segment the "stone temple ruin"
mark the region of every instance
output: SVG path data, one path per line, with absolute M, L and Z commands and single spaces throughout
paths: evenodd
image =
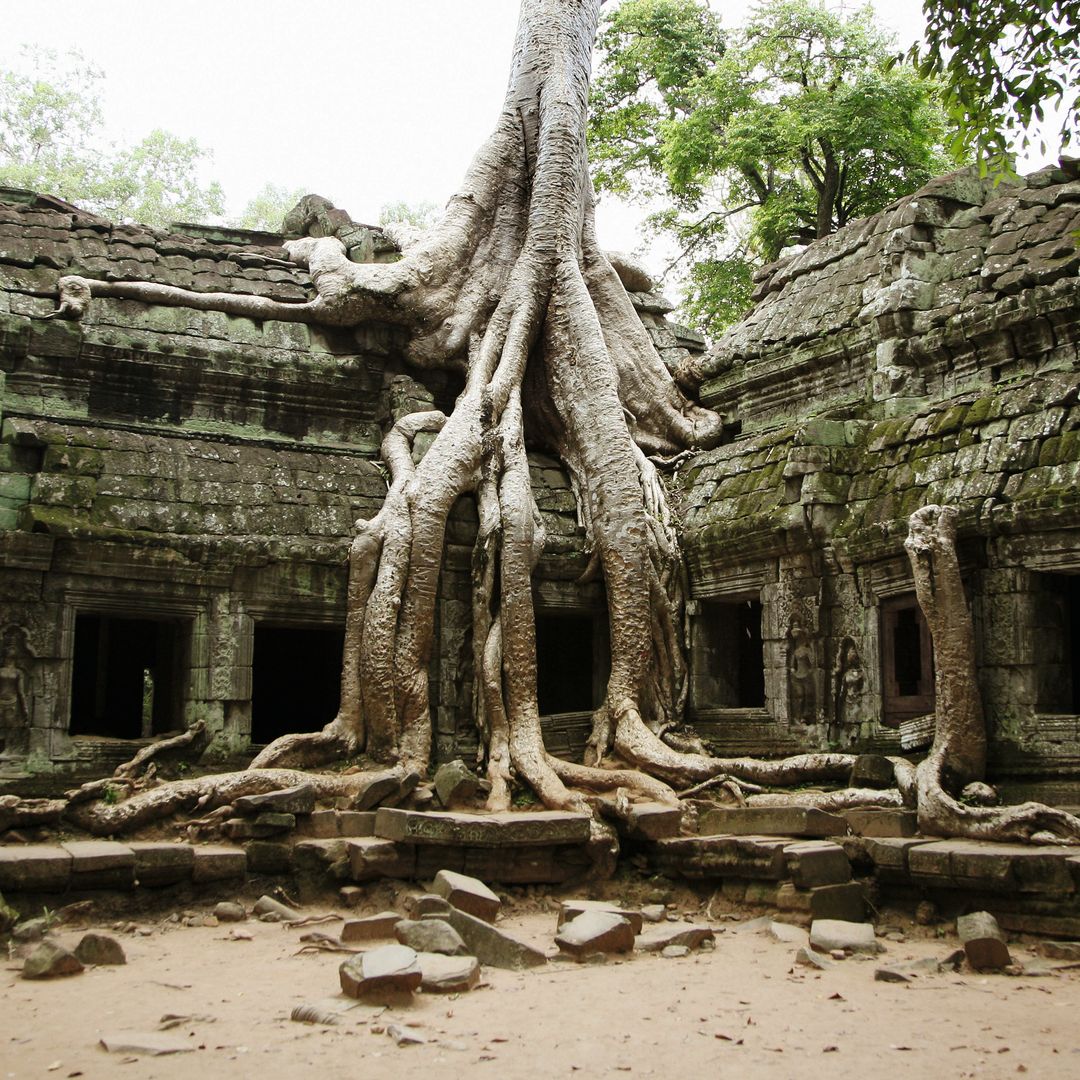
M 701 400 L 725 418 L 725 443 L 679 464 L 681 533 L 690 584 L 690 723 L 715 754 L 771 756 L 831 747 L 868 755 L 860 785 L 874 786 L 873 755 L 921 752 L 933 739 L 933 656 L 903 545 L 911 512 L 932 502 L 958 507 L 961 562 L 976 624 L 977 666 L 990 735 L 990 775 L 1010 802 L 1033 796 L 1059 806 L 1080 805 L 1080 250 L 1080 164 L 1068 160 L 1011 185 L 957 173 L 764 269 L 750 314 L 713 345 L 665 318 L 671 307 L 632 265 L 619 271 L 661 355 L 696 374 Z M 184 225 L 167 232 L 110 223 L 42 194 L 0 189 L 0 782 L 6 792 L 45 792 L 61 778 L 104 776 L 152 739 L 204 721 L 209 739 L 203 762 L 236 763 L 285 732 L 319 730 L 337 711 L 348 549 L 355 519 L 375 514 L 387 489 L 378 447 L 387 422 L 433 404 L 449 412 L 460 388 L 452 375 L 405 370 L 400 329 L 377 325 L 341 330 L 100 298 L 81 322 L 52 319 L 61 274 L 298 300 L 312 297 L 308 275 L 281 257 L 281 236 Z M 587 564 L 569 480 L 556 461 L 532 455 L 532 480 L 549 539 L 535 576 L 540 708 L 549 749 L 579 758 L 605 683 L 606 631 L 602 584 L 575 584 Z M 941 841 L 921 863 L 899 812 L 891 835 L 847 852 L 857 867 L 904 886 L 982 889 L 991 876 L 1051 897 L 1043 915 L 1080 927 L 1073 899 L 1080 869 L 1067 851 L 1004 855 L 984 874 Z M 474 505 L 462 499 L 453 518 L 442 576 L 431 690 L 436 762 L 474 758 L 468 559 L 478 522 Z M 760 884 L 775 901 L 778 883 L 795 879 L 793 909 L 808 910 L 805 891 L 849 882 L 799 880 L 799 852 L 738 835 L 776 830 L 725 823 L 723 845 L 641 829 L 638 838 L 669 846 L 654 856 L 660 868 Z M 383 813 L 383 833 L 350 855 L 353 878 L 434 873 L 422 836 L 384 835 L 407 827 Z M 577 825 L 517 880 L 571 877 L 584 836 Z M 378 229 L 355 224 L 349 254 L 356 261 L 393 260 L 395 247 Z M 805 810 L 790 835 L 835 835 Z M 502 863 L 458 865 L 515 879 Z M 339 836 L 338 816 L 307 835 Z

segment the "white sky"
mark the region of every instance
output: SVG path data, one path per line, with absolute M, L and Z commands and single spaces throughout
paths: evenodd
M 130 143 L 157 126 L 197 141 L 214 154 L 205 174 L 223 183 L 230 214 L 236 214 L 266 181 L 325 194 L 361 221 L 374 221 L 382 204 L 395 201 L 444 203 L 462 177 L 470 159 L 492 127 L 504 92 L 518 9 L 517 0 L 92 0 L 0 0 L 0 67 L 9 66 L 22 44 L 36 43 L 62 52 L 76 48 L 105 71 L 104 110 L 110 139 Z M 874 0 L 880 20 L 906 46 L 922 33 L 921 0 Z M 629 249 L 639 245 L 636 223 L 641 211 L 608 205 L 601 208 L 599 234 L 605 247 Z M 745 0 L 711 0 L 727 26 L 736 23 L 751 5 Z

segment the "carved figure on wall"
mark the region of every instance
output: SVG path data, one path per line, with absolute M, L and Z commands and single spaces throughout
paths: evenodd
M 0 738 L 4 755 L 24 753 L 28 747 L 32 713 L 31 674 L 35 655 L 29 644 L 29 635 L 22 626 L 8 625 L 0 638 Z
M 812 723 L 816 719 L 817 701 L 817 652 L 812 632 L 799 620 L 794 620 L 790 630 L 790 643 L 788 653 L 790 718 Z
M 865 687 L 865 674 L 861 657 L 855 640 L 849 636 L 843 639 L 839 651 L 835 679 L 833 723 L 830 732 L 830 738 L 833 742 L 844 737 L 851 739 L 856 735 L 859 719 L 857 708 Z

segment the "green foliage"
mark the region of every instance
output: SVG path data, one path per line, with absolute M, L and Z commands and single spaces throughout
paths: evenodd
M 944 84 L 944 101 L 957 132 L 953 142 L 954 153 L 976 153 L 983 171 L 1012 172 L 1009 144 L 1014 140 L 1022 149 L 1032 145 L 1028 125 L 1045 120 L 1047 107 L 1056 102 L 1061 106 L 1060 138 L 1068 145 L 1080 121 L 1080 0 L 924 0 L 927 45 L 910 50 L 925 75 L 940 76 Z
M 194 177 L 197 165 L 209 155 L 193 140 L 186 140 L 159 129 L 128 148 L 102 144 L 97 136 L 103 122 L 100 100 L 101 71 L 75 52 L 61 59 L 48 50 L 23 49 L 23 70 L 0 71 L 0 185 L 26 188 L 52 194 L 117 221 L 134 221 L 160 226 L 176 220 L 203 221 L 223 213 L 223 193 L 217 182 L 201 187 Z
M 934 84 L 908 65 L 896 64 L 893 43 L 877 29 L 870 7 L 845 15 L 811 0 L 768 0 L 755 10 L 744 27 L 725 36 L 704 0 L 625 0 L 606 20 L 598 41 L 603 55 L 593 94 L 589 147 L 598 189 L 639 198 L 663 198 L 669 208 L 651 218 L 652 227 L 675 238 L 685 259 L 693 260 L 684 310 L 705 329 L 714 333 L 740 315 L 748 303 L 753 268 L 775 258 L 789 242 L 806 242 L 879 209 L 916 189 L 949 164 L 942 149 L 947 127 Z
M 290 189 L 268 182 L 247 204 L 241 214 L 230 222 L 233 227 L 277 233 L 281 232 L 285 215 L 308 193 L 303 189 Z
M 439 215 L 439 208 L 435 203 L 428 201 L 412 204 L 402 201 L 396 201 L 382 205 L 379 213 L 378 222 L 379 226 L 400 223 L 405 223 L 422 230 L 429 228 L 435 224 Z

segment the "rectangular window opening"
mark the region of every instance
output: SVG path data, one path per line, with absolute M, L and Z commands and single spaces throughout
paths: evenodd
M 762 606 L 759 600 L 749 598 L 731 601 L 702 601 L 700 614 L 694 618 L 691 663 L 691 682 L 694 708 L 763 708 L 765 704 L 764 658 L 762 636 Z
M 126 739 L 148 738 L 182 728 L 182 690 L 184 631 L 186 624 L 180 620 L 153 619 L 92 614 L 76 614 L 75 625 L 70 733 L 76 735 Z
M 606 646 L 606 622 L 588 614 L 537 614 L 536 622 L 537 686 L 539 713 L 545 715 L 592 711 L 600 704 L 606 684 L 609 665 Z
M 1056 574 L 1038 574 L 1033 610 L 1034 624 L 1030 629 L 1036 669 L 1039 712 L 1072 715 L 1080 715 L 1080 573 Z
M 885 600 L 881 604 L 883 703 L 883 725 L 897 728 L 902 721 L 932 713 L 935 706 L 932 642 L 928 627 L 915 595 L 911 593 Z
M 264 745 L 285 734 L 318 731 L 336 717 L 339 706 L 344 631 L 336 628 L 274 626 L 259 623 L 255 626 L 252 667 L 252 744 Z

